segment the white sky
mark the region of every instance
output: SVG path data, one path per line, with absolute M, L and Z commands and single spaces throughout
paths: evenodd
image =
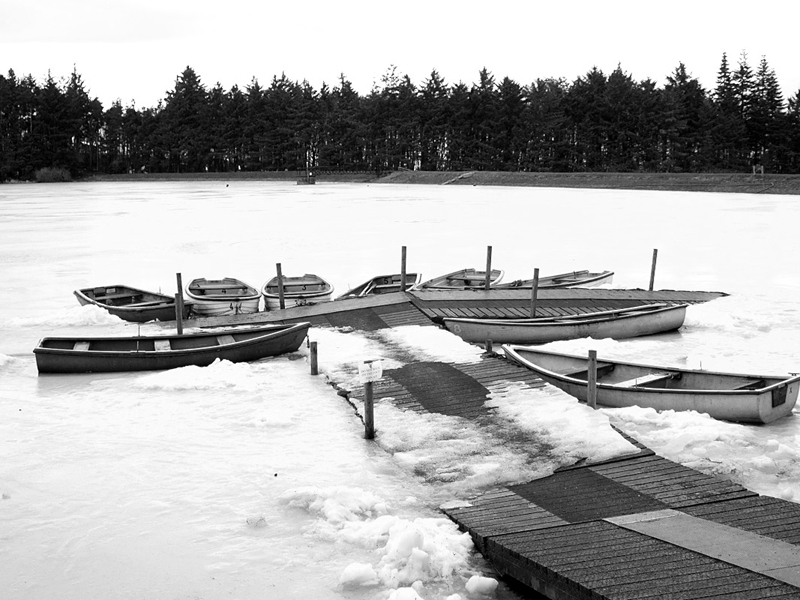
M 735 67 L 743 50 L 754 70 L 764 55 L 775 72 L 786 100 L 800 90 L 800 68 L 797 63 L 797 20 L 800 10 L 797 0 L 766 0 L 758 4 L 739 0 L 672 0 L 658 3 L 639 0 L 508 1 L 478 2 L 443 0 L 406 0 L 394 4 L 361 0 L 278 2 L 271 0 L 136 0 L 0 0 L 0 74 L 31 75 L 41 84 L 49 71 L 56 80 L 68 78 L 74 68 L 82 77 L 90 96 L 99 98 L 107 109 L 115 99 L 142 108 L 155 106 L 175 85 L 175 79 L 190 65 L 209 89 L 219 82 L 227 92 L 234 84 L 243 89 L 255 78 L 264 87 L 283 72 L 292 81 L 308 81 L 317 91 L 324 82 L 335 88 L 342 72 L 360 94 L 365 95 L 393 65 L 420 87 L 435 68 L 448 84 L 477 82 L 480 69 L 487 68 L 499 83 L 505 75 L 524 86 L 539 78 L 562 77 L 571 82 L 596 66 L 608 75 L 619 65 L 638 82 L 649 77 L 661 85 L 681 61 L 706 89 L 713 89 L 723 52 Z

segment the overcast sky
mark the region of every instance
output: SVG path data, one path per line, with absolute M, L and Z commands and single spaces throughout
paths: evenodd
M 153 107 L 175 87 L 175 79 L 190 65 L 208 89 L 219 82 L 227 92 L 234 84 L 244 89 L 255 78 L 264 88 L 283 73 L 292 81 L 307 81 L 317 90 L 324 82 L 335 88 L 342 73 L 365 96 L 392 66 L 421 86 L 435 68 L 448 84 L 477 82 L 480 69 L 487 68 L 498 82 L 507 76 L 523 86 L 549 76 L 572 81 L 595 67 L 609 75 L 618 65 L 637 82 L 650 77 L 661 86 L 681 61 L 706 89 L 713 89 L 723 53 L 734 68 L 744 50 L 754 71 L 764 56 L 780 82 L 785 101 L 800 90 L 798 27 L 800 4 L 797 0 L 746 2 L 738 0 L 670 0 L 664 3 L 635 0 L 508 1 L 504 0 L 405 0 L 397 3 L 357 0 L 276 2 L 272 0 L 136 0 L 0 0 L 0 74 L 32 75 L 41 85 L 49 71 L 56 81 L 68 78 L 74 69 L 81 75 L 90 97 L 97 97 L 107 109 L 117 98 L 126 106 Z

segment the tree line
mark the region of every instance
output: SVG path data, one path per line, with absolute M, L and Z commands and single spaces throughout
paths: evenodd
M 705 90 L 680 62 L 661 88 L 652 80 L 635 81 L 618 66 L 609 76 L 595 68 L 571 82 L 548 77 L 523 86 L 507 77 L 499 81 L 484 68 L 475 84 L 447 84 L 436 70 L 418 86 L 391 66 L 367 96 L 358 94 L 343 74 L 332 88 L 325 84 L 318 90 L 303 82 L 275 76 L 267 88 L 254 79 L 243 89 L 235 85 L 227 91 L 218 84 L 208 89 L 190 66 L 176 78 L 175 86 L 156 107 L 140 109 L 117 101 L 107 108 L 89 96 L 81 76 L 75 70 L 67 80 L 55 81 L 50 74 L 40 86 L 32 76 L 0 75 L 0 181 L 33 179 L 41 169 L 60 169 L 77 178 L 93 174 L 258 171 L 372 171 L 379 173 L 402 169 L 441 171 L 477 170 L 563 172 L 749 172 L 756 167 L 772 173 L 800 173 L 800 90 L 785 102 L 776 76 L 764 57 L 754 70 L 743 52 L 734 66 L 723 53 L 714 90 Z

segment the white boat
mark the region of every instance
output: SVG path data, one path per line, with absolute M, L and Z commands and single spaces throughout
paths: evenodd
M 537 280 L 537 288 L 542 289 L 555 289 L 571 287 L 594 287 L 611 284 L 613 281 L 614 271 L 591 272 L 587 270 L 582 270 L 541 277 Z M 533 287 L 534 279 L 528 280 L 517 280 L 500 284 L 496 287 L 500 289 L 514 288 L 529 289 Z
M 487 275 L 486 271 L 477 270 L 473 268 L 466 268 L 433 278 L 415 285 L 411 290 L 453 290 L 476 289 L 485 288 Z M 495 287 L 502 279 L 504 275 L 504 270 L 492 269 L 489 278 L 489 283 L 490 287 Z
M 421 273 L 405 273 L 405 284 L 401 287 L 401 273 L 390 274 L 376 276 L 338 296 L 335 300 L 385 294 L 395 292 L 406 291 L 420 282 L 421 278 Z
M 470 343 L 483 344 L 490 339 L 493 343 L 540 344 L 561 340 L 588 338 L 600 339 L 605 338 L 622 339 L 662 333 L 679 329 L 684 324 L 687 304 L 672 305 L 657 303 L 626 308 L 565 316 L 518 319 L 491 319 L 444 317 L 443 322 L 446 329 Z
M 260 292 L 255 288 L 235 278 L 226 277 L 222 279 L 210 279 L 200 278 L 192 280 L 186 287 L 186 294 L 193 302 L 193 312 L 200 316 L 215 316 L 232 315 L 258 312 L 261 296 Z
M 284 308 L 307 305 L 330 301 L 335 288 L 327 281 L 316 274 L 305 274 L 301 276 L 293 277 L 281 276 L 281 282 L 284 304 Z M 281 291 L 278 284 L 277 275 L 265 283 L 262 289 L 262 294 L 265 300 L 265 309 L 270 310 L 281 309 L 280 303 Z
M 641 364 L 598 358 L 596 372 L 596 404 L 608 407 L 619 408 L 637 406 L 658 410 L 695 411 L 707 414 L 716 419 L 748 423 L 765 424 L 791 414 L 796 403 L 800 384 L 800 375 L 757 375 L 694 370 L 670 366 Z M 503 344 L 502 349 L 506 357 L 534 371 L 545 381 L 585 403 L 588 395 L 588 357 L 549 351 L 535 347 Z

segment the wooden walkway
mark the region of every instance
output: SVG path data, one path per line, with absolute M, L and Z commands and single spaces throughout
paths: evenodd
M 444 509 L 444 513 L 470 534 L 477 548 L 501 575 L 517 581 L 535 593 L 555 600 L 612 599 L 713 599 L 800 598 L 800 505 L 759 495 L 727 480 L 706 475 L 654 454 L 650 449 L 625 436 L 640 449 L 639 453 L 600 463 L 583 463 L 560 469 L 549 477 L 514 486 L 493 489 L 471 500 L 467 506 Z M 422 362 L 384 371 L 382 380 L 374 385 L 374 400 L 388 399 L 406 410 L 438 413 L 473 420 L 492 419 L 492 413 L 484 404 L 491 391 L 512 383 L 534 389 L 545 385 L 531 372 L 498 356 L 484 356 L 480 362 L 465 364 Z M 360 411 L 363 407 L 363 390 L 340 390 Z
M 406 325 L 426 325 L 440 321 L 442 317 L 468 317 L 517 318 L 530 316 L 531 302 L 531 290 L 509 290 L 439 291 L 399 292 L 376 296 L 343 300 L 242 315 L 199 318 L 184 322 L 186 327 L 213 327 L 262 323 L 307 321 L 320 326 L 347 326 L 367 331 Z M 557 316 L 621 308 L 657 302 L 697 304 L 725 296 L 722 292 L 660 290 L 656 291 L 591 289 L 572 288 L 557 290 L 540 290 L 537 297 L 537 316 Z M 173 328 L 174 323 L 166 322 L 161 326 Z

